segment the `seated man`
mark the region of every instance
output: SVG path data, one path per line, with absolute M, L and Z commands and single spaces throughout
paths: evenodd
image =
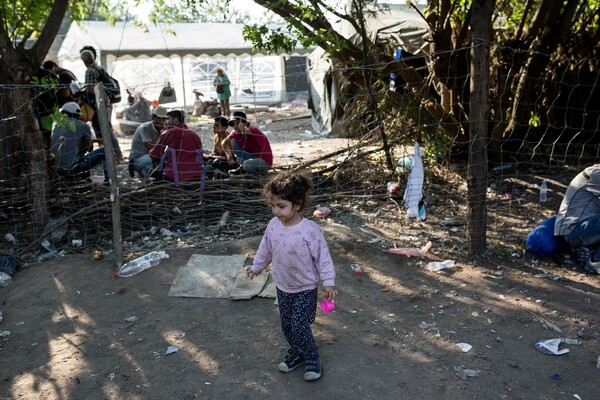
M 587 168 L 576 176 L 570 183 L 566 191 L 557 216 L 554 229 L 555 236 L 563 236 L 577 256 L 578 262 L 589 272 L 597 275 L 600 271 L 600 164 L 596 164 Z
M 134 172 L 138 172 L 144 178 L 149 176 L 153 168 L 153 163 L 148 153 L 155 145 L 164 127 L 167 116 L 167 111 L 163 106 L 158 106 L 153 109 L 152 114 L 151 121 L 143 123 L 137 128 L 132 138 L 131 149 L 129 157 L 129 171 L 131 176 L 134 177 Z
M 228 124 L 235 129 L 222 141 L 222 146 L 227 156 L 227 160 L 230 165 L 235 165 L 236 160 L 229 146 L 232 145 L 235 155 L 240 166 L 238 170 L 230 171 L 235 174 L 246 172 L 252 173 L 268 171 L 272 165 L 273 157 L 269 141 L 262 131 L 248 122 L 245 113 L 237 110 Z
M 85 177 L 89 176 L 89 171 L 98 164 L 104 163 L 104 181 L 108 184 L 108 175 L 106 167 L 104 147 L 92 151 L 93 147 L 90 127 L 84 122 L 79 119 L 81 112 L 79 105 L 74 102 L 68 102 L 61 107 L 60 111 L 68 117 L 67 122 L 61 125 L 55 123 L 53 126 L 51 140 L 51 151 L 57 158 L 57 172 L 59 175 L 72 177 Z
M 213 130 L 214 134 L 214 147 L 213 151 L 205 156 L 206 174 L 213 173 L 217 170 L 224 173 L 238 166 L 230 166 L 227 160 L 227 155 L 222 146 L 222 142 L 227 136 L 228 121 L 226 118 L 222 116 L 214 118 Z M 229 151 L 233 153 L 233 148 L 231 142 L 229 142 Z
M 131 105 L 128 101 L 128 106 L 124 108 L 123 113 L 124 118 L 129 121 L 136 122 L 147 122 L 152 119 L 150 107 L 153 103 L 151 101 L 144 98 L 142 92 L 137 92 L 135 96 L 131 96 Z
M 153 162 L 160 162 L 163 174 L 166 179 L 176 182 L 189 180 L 201 176 L 203 163 L 202 154 L 202 145 L 200 137 L 196 132 L 190 129 L 184 123 L 184 115 L 182 110 L 172 110 L 167 113 L 167 125 L 168 129 L 161 134 L 155 146 L 150 150 L 149 155 Z

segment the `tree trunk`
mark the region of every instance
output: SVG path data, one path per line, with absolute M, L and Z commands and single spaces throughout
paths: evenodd
M 24 230 L 21 235 L 32 239 L 40 235 L 46 224 L 49 216 L 47 198 L 48 189 L 47 156 L 37 120 L 34 114 L 30 87 L 32 80 L 53 42 L 57 34 L 69 4 L 69 0 L 56 0 L 41 33 L 32 48 L 26 50 L 23 43 L 15 42 L 11 36 L 15 33 L 0 29 L 0 45 L 2 49 L 0 68 L 0 82 L 5 84 L 0 93 L 5 101 L 0 102 L 2 120 L 0 126 L 0 160 L 0 181 L 18 195 L 19 190 L 26 194 L 27 204 L 22 206 L 19 217 L 30 218 L 31 229 L 19 228 Z
M 470 141 L 468 175 L 468 192 L 467 197 L 468 207 L 467 230 L 467 243 L 469 252 L 473 254 L 482 253 L 486 248 L 486 198 L 487 152 L 486 148 L 489 118 L 490 51 L 492 20 L 492 15 L 495 4 L 495 0 L 473 0 L 473 16 L 471 23 L 473 34 L 471 54 L 470 95 L 471 101 L 469 125 L 469 137 Z

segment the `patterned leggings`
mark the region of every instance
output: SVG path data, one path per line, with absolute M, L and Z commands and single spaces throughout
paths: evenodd
M 319 356 L 313 334 L 310 326 L 315 320 L 317 304 L 317 297 L 318 293 L 317 288 L 310 290 L 297 293 L 286 293 L 277 288 L 277 293 L 282 331 L 291 347 L 292 352 L 303 357 L 307 360 L 314 360 L 319 364 Z

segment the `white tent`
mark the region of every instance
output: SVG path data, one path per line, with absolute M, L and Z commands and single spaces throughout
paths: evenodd
M 218 67 L 223 67 L 231 82 L 232 95 L 231 104 L 242 103 L 273 104 L 281 102 L 285 96 L 285 60 L 291 55 L 263 55 L 254 51 L 251 43 L 244 40 L 242 34 L 243 24 L 197 23 L 182 23 L 160 26 L 148 26 L 148 32 L 130 22 L 117 22 L 114 26 L 104 21 L 83 21 L 72 23 L 58 53 L 59 64 L 75 73 L 80 81 L 84 82 L 85 68 L 78 51 L 85 45 L 92 45 L 99 53 L 99 60 L 109 73 L 120 81 L 123 90 L 140 91 L 150 100 L 158 99 L 161 90 L 168 82 L 176 90 L 178 102 L 166 106 L 175 107 L 192 106 L 194 99 L 193 89 L 199 89 L 206 97 L 217 97 L 212 83 Z M 308 54 L 309 50 L 299 49 L 292 56 L 301 56 Z
M 372 41 L 378 44 L 392 43 L 393 45 L 413 54 L 424 53 L 427 47 L 429 34 L 428 25 L 418 13 L 405 5 L 397 4 L 390 4 L 388 10 L 378 12 L 377 14 L 366 19 L 366 28 Z M 317 47 L 308 57 L 309 85 L 309 106 L 312 110 L 312 126 L 314 130 L 322 135 L 326 135 L 332 132 L 336 133 L 336 122 L 339 118 L 335 114 L 339 86 L 336 80 L 332 65 L 323 49 Z M 343 21 L 338 28 L 339 33 L 357 45 L 361 44 L 361 36 L 349 22 Z

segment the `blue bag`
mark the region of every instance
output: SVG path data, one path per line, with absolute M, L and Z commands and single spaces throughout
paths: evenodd
M 533 231 L 529 233 L 525 241 L 527 251 L 535 255 L 542 257 L 551 257 L 557 254 L 561 249 L 564 243 L 563 236 L 554 236 L 554 228 L 556 216 L 547 219 L 537 226 Z

